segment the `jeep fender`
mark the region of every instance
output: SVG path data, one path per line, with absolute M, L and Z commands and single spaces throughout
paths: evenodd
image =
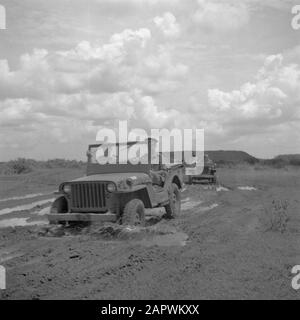
M 65 213 L 69 212 L 69 206 L 67 198 L 65 196 L 61 195 L 62 196 L 57 197 L 53 203 L 52 204 L 50 209 L 50 213 Z
M 175 183 L 178 187 L 180 190 L 182 187 L 182 182 L 177 175 L 175 175 L 172 180 L 172 183 Z
M 120 206 L 123 207 L 131 200 L 136 198 L 141 200 L 144 204 L 145 208 L 151 208 L 156 205 L 155 200 L 155 194 L 154 194 L 152 186 L 146 185 L 137 185 L 139 186 L 134 186 L 130 191 L 124 192 L 120 192 L 118 193 L 118 197 L 120 202 Z

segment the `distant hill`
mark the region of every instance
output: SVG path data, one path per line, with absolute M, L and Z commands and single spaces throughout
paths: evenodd
M 296 166 L 300 166 L 300 154 L 287 154 L 279 155 L 271 159 L 259 159 L 252 156 L 246 152 L 242 151 L 234 151 L 218 150 L 216 151 L 207 151 L 204 153 L 208 154 L 209 158 L 218 164 L 222 165 L 223 164 L 231 164 L 246 163 L 253 164 L 258 163 L 258 164 L 271 166 L 276 168 L 280 168 L 284 167 L 288 165 Z
M 284 155 L 279 155 L 274 158 L 275 159 L 280 159 L 286 161 L 291 161 L 295 160 L 300 161 L 300 154 L 282 154 Z
M 268 160 L 272 163 L 276 162 L 277 163 L 281 164 L 281 166 L 289 165 L 300 166 L 300 154 L 282 154 L 284 155 L 279 155 L 274 158 L 270 160 Z
M 233 163 L 233 164 L 245 162 L 251 163 L 255 163 L 259 161 L 260 160 L 256 158 L 243 151 L 232 151 L 218 150 L 216 151 L 207 151 L 204 153 L 208 154 L 209 158 L 215 162 L 218 163 Z
M 247 163 L 251 165 L 255 164 L 274 167 L 275 168 L 283 168 L 287 166 L 300 166 L 300 154 L 287 154 L 279 155 L 271 159 L 258 159 L 243 151 L 221 150 L 217 150 L 215 151 L 205 151 L 209 158 L 218 165 L 233 166 L 238 164 Z M 53 159 L 45 161 L 41 161 L 30 159 L 18 158 L 20 159 L 11 160 L 7 162 L 0 162 L 0 175 L 7 175 L 22 174 L 41 169 L 65 168 L 70 169 L 70 168 L 83 170 L 86 166 L 86 163 L 82 161 L 61 159 Z M 174 156 L 171 154 L 171 162 Z

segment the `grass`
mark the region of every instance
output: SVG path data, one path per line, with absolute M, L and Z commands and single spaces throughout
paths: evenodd
M 52 192 L 58 189 L 59 184 L 65 181 L 69 181 L 82 176 L 85 174 L 85 170 L 76 168 L 54 168 L 50 169 L 37 169 L 34 171 L 25 174 L 5 175 L 0 175 L 0 198 L 4 198 L 16 196 L 22 196 L 27 194 L 38 193 L 45 193 Z
M 9 162 L 0 163 L 0 198 L 19 196 L 35 193 L 47 193 L 52 192 L 57 189 L 60 183 L 74 179 L 84 175 L 86 166 L 85 162 L 72 160 L 56 159 L 45 161 L 35 161 L 37 160 L 19 158 L 19 159 L 8 161 Z
M 234 190 L 241 186 L 246 186 L 255 187 L 257 191 L 235 193 L 235 195 L 227 194 L 234 205 L 241 208 L 252 207 L 254 215 L 259 219 L 259 224 L 264 232 L 270 231 L 276 233 L 284 235 L 294 232 L 299 233 L 300 216 L 299 215 L 299 202 L 300 176 L 300 168 L 295 166 L 287 166 L 281 169 L 265 166 L 249 166 L 244 165 L 231 168 L 219 168 L 218 173 L 219 180 L 222 185 Z

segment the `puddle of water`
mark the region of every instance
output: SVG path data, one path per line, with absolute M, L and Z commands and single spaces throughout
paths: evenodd
M 249 191 L 253 191 L 258 190 L 254 187 L 246 186 L 241 186 L 237 188 L 240 190 Z
M 157 246 L 167 247 L 174 246 L 185 246 L 188 239 L 188 236 L 184 233 L 180 232 L 176 232 L 178 233 L 162 235 L 158 235 L 150 239 L 144 239 L 140 241 L 139 240 L 139 244 L 146 247 Z
M 46 221 L 39 221 L 37 220 L 33 221 L 29 221 L 30 218 L 10 218 L 12 219 L 7 219 L 0 221 L 0 228 L 14 227 L 21 226 L 26 226 L 39 225 L 43 225 L 49 223 Z
M 0 199 L 0 203 L 1 202 L 16 200 L 22 200 L 26 199 L 33 198 L 40 196 L 44 196 L 48 194 L 39 193 L 35 193 L 37 194 L 30 194 L 23 196 L 18 196 L 7 198 Z
M 37 215 L 41 215 L 39 216 L 43 215 L 50 214 L 50 206 L 48 207 L 46 207 L 39 211 L 38 211 Z
M 224 191 L 229 191 L 229 189 L 225 187 L 221 186 L 218 186 L 216 189 L 217 192 Z
M 184 211 L 192 209 L 200 205 L 203 201 L 191 201 L 189 202 L 184 202 L 181 207 L 182 210 Z M 188 201 L 190 199 L 186 200 Z
M 216 202 L 215 204 L 209 205 L 211 206 L 201 208 L 200 212 L 201 211 L 208 211 L 213 209 L 219 206 L 218 205 Z
M 7 208 L 0 210 L 0 215 L 3 215 L 18 211 L 29 210 L 30 210 L 36 207 L 36 206 L 43 205 L 49 202 L 51 202 L 55 200 L 54 198 L 50 198 L 52 199 L 48 199 L 34 202 L 30 204 L 22 205 L 10 208 Z

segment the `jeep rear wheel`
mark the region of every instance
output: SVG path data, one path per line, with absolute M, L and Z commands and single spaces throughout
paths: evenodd
M 172 188 L 170 193 L 170 197 L 169 204 L 165 206 L 166 214 L 166 218 L 171 219 L 175 218 L 176 216 L 180 214 L 181 208 L 181 193 L 178 187 L 174 182 L 172 185 Z
M 144 205 L 142 201 L 138 199 L 134 199 L 130 201 L 129 201 L 125 206 L 122 217 L 122 223 L 123 225 L 134 226 L 144 226 L 145 224 L 145 210 Z

